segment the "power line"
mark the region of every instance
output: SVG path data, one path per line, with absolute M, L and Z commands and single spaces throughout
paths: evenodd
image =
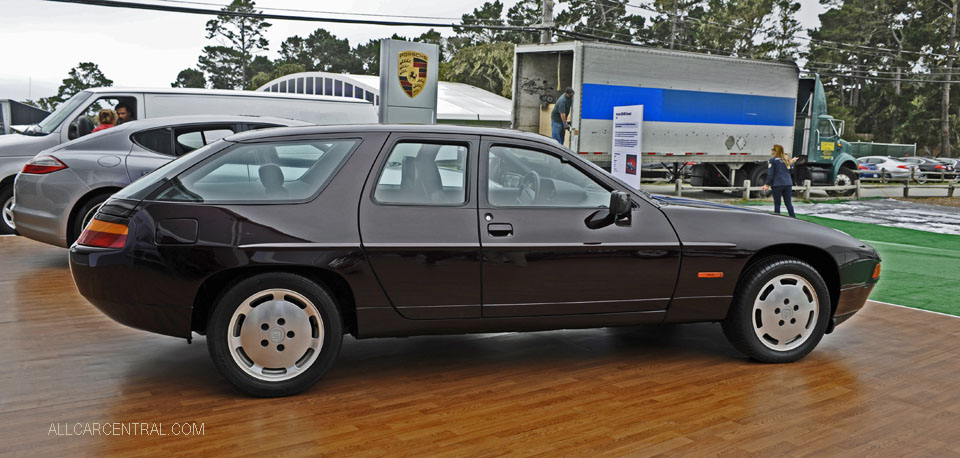
M 286 8 L 266 7 L 258 7 L 256 8 L 260 10 L 321 14 L 370 17 L 382 17 L 412 19 L 432 19 L 455 20 L 461 20 L 460 17 L 421 16 L 365 13 L 342 12 Z M 225 8 L 230 5 L 207 2 L 193 1 L 183 0 L 152 0 L 157 2 L 209 6 L 220 8 Z
M 119 8 L 206 15 L 241 17 L 277 20 L 338 23 L 403 27 L 418 27 L 480 29 L 519 31 L 539 32 L 542 28 L 537 26 L 523 26 L 462 24 L 427 22 L 409 22 L 368 19 L 359 19 L 319 17 L 256 12 L 250 13 L 234 11 L 213 10 L 193 7 L 151 4 L 112 0 L 45 0 L 52 2 L 78 4 Z

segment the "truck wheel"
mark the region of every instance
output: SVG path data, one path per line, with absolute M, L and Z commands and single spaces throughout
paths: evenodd
M 749 172 L 749 179 L 751 183 L 751 187 L 759 187 L 766 183 L 768 168 L 764 165 L 754 166 Z M 751 198 L 762 197 L 762 191 L 751 191 L 750 196 Z
M 12 211 L 14 203 L 13 189 L 12 185 L 5 185 L 0 188 L 0 205 L 2 205 L 2 218 L 0 218 L 0 234 L 15 234 L 15 225 L 13 219 L 13 215 Z
M 289 273 L 266 273 L 251 277 L 230 288 L 217 302 L 207 326 L 207 343 L 209 352 L 217 368 L 228 381 L 247 394 L 263 397 L 287 396 L 308 389 L 327 372 L 338 356 L 343 336 L 341 316 L 333 296 L 322 286 L 302 276 Z
M 834 186 L 847 186 L 854 185 L 858 179 L 857 173 L 846 167 L 841 167 L 834 182 Z M 849 196 L 855 194 L 856 190 L 852 189 L 851 190 L 839 191 L 827 191 L 828 195 L 837 197 L 840 196 Z
M 809 264 L 793 257 L 781 256 L 772 256 L 759 261 L 749 268 L 741 279 L 731 308 L 722 324 L 723 332 L 734 347 L 754 360 L 767 363 L 784 363 L 799 360 L 811 351 L 823 337 L 829 321 L 831 312 L 829 292 L 821 275 Z

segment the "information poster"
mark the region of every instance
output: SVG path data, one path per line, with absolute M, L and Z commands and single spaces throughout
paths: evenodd
M 613 122 L 612 154 L 611 171 L 613 175 L 636 189 L 640 189 L 642 133 L 643 105 L 614 107 Z

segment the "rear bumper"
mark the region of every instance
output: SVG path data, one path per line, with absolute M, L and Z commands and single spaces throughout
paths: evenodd
M 72 170 L 67 169 L 44 175 L 19 174 L 15 183 L 15 194 L 14 219 L 20 234 L 34 240 L 66 248 L 67 244 L 67 228 L 70 212 L 77 199 L 90 189 L 80 180 Z
M 74 245 L 70 250 L 70 269 L 80 294 L 106 315 L 119 323 L 138 329 L 161 334 L 189 339 L 191 335 L 192 304 L 153 304 L 143 293 L 143 289 L 152 290 L 149 286 L 155 280 L 151 272 L 144 266 L 135 266 L 131 257 L 123 250 L 107 250 Z M 159 298 L 169 298 L 176 294 L 170 294 Z M 151 300 L 158 299 L 155 294 Z

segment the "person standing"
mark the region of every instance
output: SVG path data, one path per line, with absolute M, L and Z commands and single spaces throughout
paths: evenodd
M 791 199 L 792 195 L 792 177 L 790 171 L 791 167 L 798 158 L 791 159 L 787 157 L 782 146 L 776 143 L 771 150 L 772 156 L 768 163 L 768 171 L 766 181 L 761 190 L 765 191 L 772 188 L 772 192 L 774 201 L 774 212 L 780 215 L 781 199 L 782 199 L 788 211 L 790 217 L 796 218 Z
M 562 145 L 564 144 L 566 131 L 569 129 L 569 115 L 572 104 L 572 99 L 574 95 L 574 91 L 571 87 L 567 87 L 562 95 L 559 97 L 551 114 L 552 138 Z

